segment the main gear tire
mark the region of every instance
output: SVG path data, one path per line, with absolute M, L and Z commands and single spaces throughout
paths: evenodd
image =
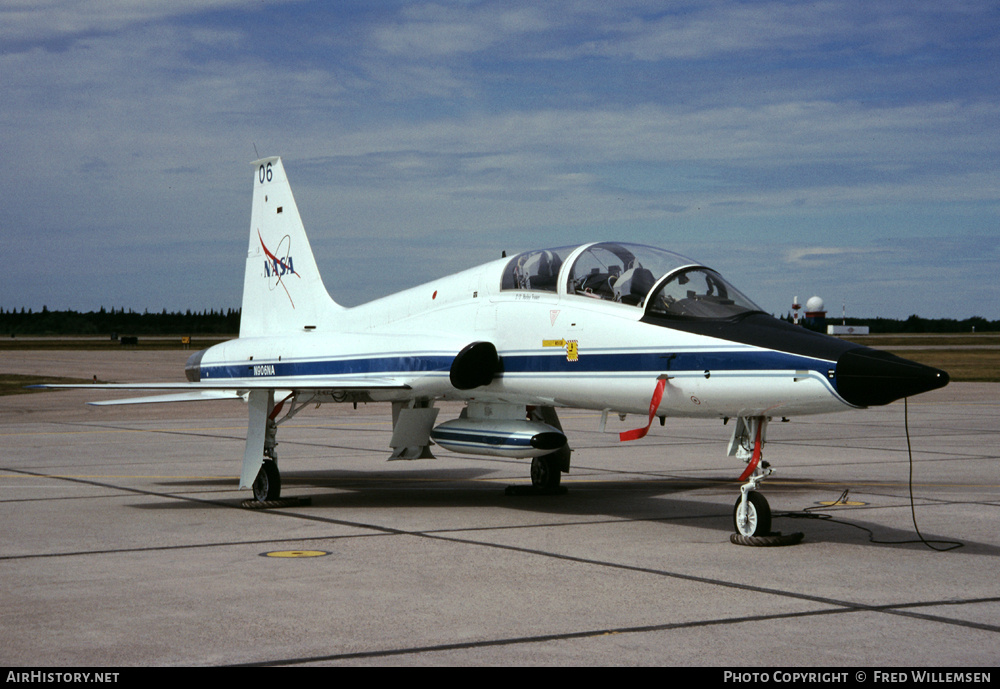
M 536 457 L 532 459 L 530 472 L 531 476 L 532 486 L 538 489 L 548 491 L 555 490 L 559 487 L 561 479 L 561 471 L 556 460 L 556 453 L 551 453 L 553 454 Z
M 259 502 L 277 501 L 280 497 L 281 487 L 281 480 L 279 471 L 276 462 L 272 460 L 265 460 L 254 482 L 252 487 L 255 500 Z

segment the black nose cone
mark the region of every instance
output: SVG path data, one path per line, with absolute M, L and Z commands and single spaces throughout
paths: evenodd
M 944 371 L 898 357 L 889 353 L 864 347 L 859 347 L 845 352 L 838 359 L 836 370 L 836 386 L 839 393 L 850 404 L 858 406 L 869 406 L 884 405 L 899 399 L 943 387 L 949 383 L 949 375 Z

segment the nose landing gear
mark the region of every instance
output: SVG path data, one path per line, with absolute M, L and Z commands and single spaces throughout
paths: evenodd
M 733 508 L 733 523 L 735 532 L 730 539 L 733 544 L 756 546 L 774 546 L 795 544 L 802 540 L 803 534 L 799 532 L 785 536 L 771 531 L 772 519 L 771 509 L 766 499 L 757 489 L 759 484 L 773 472 L 768 462 L 761 460 L 762 450 L 768 417 L 737 418 L 729 454 L 747 462 L 747 468 L 740 477 L 740 481 L 747 481 L 740 487 L 741 493 Z

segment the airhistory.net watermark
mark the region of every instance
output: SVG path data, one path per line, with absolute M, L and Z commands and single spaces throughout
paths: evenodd
M 117 683 L 120 672 L 64 672 L 42 671 L 11 671 L 7 672 L 5 682 L 10 683 L 71 683 L 75 684 L 90 683 Z

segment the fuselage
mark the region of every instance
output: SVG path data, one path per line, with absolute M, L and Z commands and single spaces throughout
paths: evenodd
M 794 326 L 762 313 L 717 274 L 679 255 L 636 245 L 604 243 L 518 254 L 355 307 L 338 310 L 322 321 L 304 326 L 300 332 L 240 338 L 206 350 L 194 364 L 201 381 L 238 384 L 267 378 L 275 388 L 293 391 L 305 380 L 315 389 L 318 379 L 335 391 L 342 382 L 359 379 L 394 381 L 405 388 L 370 391 L 372 401 L 445 399 L 576 408 L 647 414 L 658 376 L 667 380 L 657 415 L 691 417 L 786 416 L 823 413 L 883 403 L 947 384 L 946 373 Z M 458 352 L 473 342 L 490 342 L 496 349 L 500 363 L 484 385 L 458 390 L 449 375 Z

